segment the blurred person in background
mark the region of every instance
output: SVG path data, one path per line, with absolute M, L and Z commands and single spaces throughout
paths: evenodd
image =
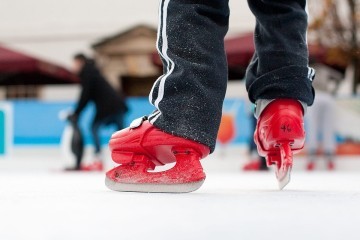
M 308 157 L 307 170 L 311 171 L 315 169 L 316 165 L 315 163 L 320 147 L 322 150 L 322 152 L 326 158 L 327 162 L 327 166 L 328 170 L 334 170 L 335 166 L 334 159 L 336 148 L 335 129 L 334 128 L 335 109 L 333 97 L 325 92 L 317 91 L 316 100 L 312 108 L 309 108 L 306 116 L 308 133 L 307 136 L 307 145 Z
M 243 166 L 243 170 L 246 171 L 264 171 L 268 170 L 265 157 L 263 157 L 259 156 L 256 145 L 253 138 L 253 135 L 251 135 L 251 137 L 249 139 L 249 150 L 250 161 Z M 255 117 L 252 114 L 251 119 L 251 129 L 252 129 L 251 133 L 254 133 L 255 131 L 257 121 Z
M 114 124 L 118 130 L 122 129 L 124 116 L 128 109 L 123 96 L 115 90 L 103 76 L 97 67 L 94 61 L 81 53 L 74 55 L 73 64 L 73 71 L 80 77 L 82 90 L 75 111 L 69 118 L 72 120 L 78 121 L 79 117 L 81 113 L 89 102 L 93 102 L 96 108 L 96 112 L 91 125 L 91 129 L 95 150 L 93 162 L 88 165 L 83 165 L 80 169 L 87 171 L 103 171 L 103 158 L 101 155 L 101 144 L 99 132 L 101 126 L 105 126 Z
M 260 157 L 257 151 L 257 147 L 254 140 L 253 135 L 255 131 L 257 120 L 254 115 L 253 113 L 255 109 L 253 104 L 250 112 L 249 113 L 250 124 L 251 129 L 250 134 L 251 132 L 249 139 L 248 144 L 249 150 L 248 148 L 249 153 L 250 161 L 243 166 L 243 170 L 246 171 L 264 171 L 268 170 L 265 157 Z
M 314 81 L 313 85 L 316 90 L 316 97 L 313 106 L 309 108 L 305 116 L 306 118 L 307 129 L 306 146 L 308 157 L 307 170 L 311 171 L 315 169 L 318 155 L 320 149 L 327 162 L 327 170 L 334 170 L 335 166 L 334 159 L 335 161 L 336 146 L 335 123 L 336 122 L 335 103 L 333 95 L 330 92 L 329 85 L 330 87 L 329 80 L 340 77 L 336 76 L 332 76 L 328 75 L 336 72 L 328 70 L 324 67 L 318 65 L 313 67 L 317 70 L 316 82 Z

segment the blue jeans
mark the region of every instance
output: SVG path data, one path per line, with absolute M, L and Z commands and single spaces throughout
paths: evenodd
M 160 19 L 157 45 L 164 67 L 164 74 L 155 83 L 149 97 L 156 109 L 149 119 L 152 124 L 169 133 L 199 142 L 210 147 L 211 151 L 215 149 L 216 138 L 222 114 L 222 106 L 226 90 L 228 75 L 226 57 L 224 49 L 224 38 L 228 29 L 229 9 L 227 0 L 161 0 L 160 9 Z M 255 41 L 256 51 L 246 74 L 246 85 L 250 100 L 254 102 L 259 99 L 293 98 L 310 105 L 314 102 L 314 91 L 312 87 L 313 70 L 308 67 L 308 52 L 306 40 L 307 20 L 307 15 L 305 11 L 306 0 L 247 0 L 250 8 L 257 20 L 255 32 Z

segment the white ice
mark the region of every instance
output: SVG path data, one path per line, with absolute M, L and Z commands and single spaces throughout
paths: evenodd
M 142 239 L 170 240 L 205 239 L 223 240 L 232 239 L 241 240 L 245 239 L 306 240 L 312 239 L 337 240 L 360 239 L 360 171 L 341 170 L 331 173 L 323 171 L 308 173 L 297 169 L 293 172 L 291 183 L 282 191 L 278 190 L 274 173 L 244 173 L 239 170 L 242 162 L 233 160 L 245 157 L 234 153 L 229 156 L 214 155 L 204 164 L 207 172 L 207 180 L 201 189 L 191 194 L 149 194 L 112 192 L 104 187 L 104 173 L 65 173 L 56 170 L 59 165 L 48 153 L 49 161 L 35 160 L 35 152 L 30 153 L 29 159 L 10 159 L 0 161 L 0 240 L 70 240 L 115 239 L 119 240 Z M 354 162 L 359 160 L 349 159 Z

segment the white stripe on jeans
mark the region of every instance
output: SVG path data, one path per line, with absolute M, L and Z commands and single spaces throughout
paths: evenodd
M 167 21 L 168 7 L 170 0 L 165 0 L 162 12 L 162 17 L 161 21 L 162 25 L 161 33 L 162 37 L 162 47 L 161 52 L 158 48 L 160 55 L 164 58 L 167 63 L 167 73 L 158 79 L 159 83 L 158 95 L 157 98 L 154 103 L 154 106 L 159 110 L 160 114 L 158 114 L 155 118 L 151 119 L 151 123 L 154 123 L 158 118 L 161 114 L 161 110 L 159 108 L 159 104 L 162 100 L 164 96 L 165 83 L 167 79 L 172 73 L 174 71 L 175 65 L 172 59 L 170 59 L 167 52 L 168 50 L 167 27 Z M 154 87 L 156 84 L 155 82 Z M 158 35 L 160 35 L 159 32 Z
M 164 58 L 163 55 L 160 50 L 160 45 L 159 41 L 161 33 L 162 25 L 162 19 L 163 1 L 160 1 L 159 6 L 158 14 L 159 14 L 158 26 L 157 33 L 156 48 L 159 55 L 163 58 Z M 153 99 L 153 92 L 155 87 L 161 78 L 163 76 L 160 76 L 154 83 L 150 92 L 149 97 L 149 101 L 152 105 Z M 169 63 L 167 60 L 167 71 L 169 71 Z
M 315 70 L 313 68 L 309 67 L 308 68 L 308 77 L 312 82 L 313 79 L 315 74 Z

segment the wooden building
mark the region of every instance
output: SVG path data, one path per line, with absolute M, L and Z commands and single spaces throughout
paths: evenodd
M 95 59 L 104 75 L 116 89 L 122 89 L 126 96 L 147 96 L 154 82 L 161 75 L 161 69 L 155 65 L 152 60 L 153 55 L 156 50 L 156 44 L 157 30 L 152 27 L 144 25 L 138 25 L 128 30 L 112 36 L 107 37 L 93 45 Z

